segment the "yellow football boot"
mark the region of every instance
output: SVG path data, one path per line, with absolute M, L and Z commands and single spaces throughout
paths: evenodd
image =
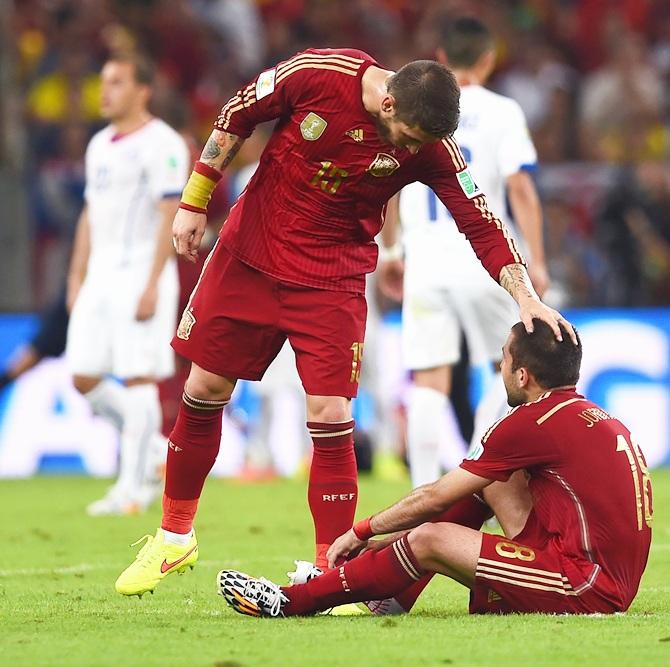
M 118 593 L 129 596 L 136 595 L 140 597 L 147 591 L 152 593 L 160 581 L 173 572 L 184 573 L 187 568 L 193 568 L 198 558 L 198 546 L 194 530 L 188 545 L 182 546 L 165 542 L 163 530 L 159 528 L 154 537 L 146 535 L 130 546 L 134 546 L 146 540 L 146 542 L 137 555 L 135 561 L 121 573 L 116 582 L 115 587 Z

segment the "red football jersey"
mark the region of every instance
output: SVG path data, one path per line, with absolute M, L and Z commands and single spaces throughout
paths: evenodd
M 487 209 L 485 197 L 471 177 L 463 156 L 452 138 L 421 148 L 417 155 L 383 142 L 378 133 L 374 117 L 363 107 L 361 79 L 368 66 L 377 64 L 369 55 L 354 49 L 310 49 L 264 72 L 235 95 L 222 110 L 214 127 L 246 139 L 257 124 L 277 118 L 277 124 L 253 177 L 231 211 L 221 233 L 222 243 L 240 260 L 281 280 L 325 289 L 364 292 L 365 274 L 375 270 L 378 249 L 373 239 L 383 225 L 383 208 L 388 199 L 405 185 L 418 180 L 430 186 L 449 209 L 461 231 L 465 233 L 486 269 L 497 282 L 504 265 L 523 261 L 505 226 Z
M 651 539 L 652 495 L 650 478 L 644 457 L 637 443 L 623 424 L 573 390 L 547 392 L 539 400 L 515 408 L 505 417 L 494 424 L 482 439 L 481 445 L 460 466 L 476 475 L 495 480 L 506 480 L 513 471 L 526 469 L 534 508 L 528 523 L 541 526 L 540 533 L 555 541 L 561 552 L 585 563 L 577 575 L 582 581 L 571 581 L 574 587 L 591 585 L 622 609 L 627 609 L 636 593 L 647 561 Z

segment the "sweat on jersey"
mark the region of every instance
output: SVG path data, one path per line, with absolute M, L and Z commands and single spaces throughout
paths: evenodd
M 273 134 L 261 157 L 259 167 L 233 208 L 220 234 L 222 243 L 241 261 L 280 280 L 325 289 L 364 293 L 365 275 L 375 269 L 378 253 L 374 238 L 383 224 L 384 204 L 406 184 L 419 180 L 430 186 L 451 211 L 458 226 L 472 244 L 479 259 L 497 283 L 503 266 L 524 261 L 504 224 L 489 211 L 483 192 L 478 188 L 455 141 L 451 137 L 423 147 L 415 154 L 384 142 L 378 133 L 374 117 L 363 107 L 361 79 L 368 66 L 377 64 L 366 52 L 350 49 L 308 49 L 264 72 L 242 89 L 224 106 L 214 128 L 246 139 L 261 122 L 278 119 Z

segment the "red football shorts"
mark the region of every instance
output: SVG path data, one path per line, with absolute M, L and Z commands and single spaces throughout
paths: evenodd
M 353 397 L 357 394 L 363 350 L 367 307 L 364 294 L 324 290 L 283 282 L 254 269 L 236 258 L 218 241 L 205 263 L 202 273 L 183 314 L 172 344 L 175 351 L 207 371 L 232 379 L 260 380 L 287 338 L 295 352 L 297 369 L 306 393 L 313 395 Z
M 622 610 L 602 594 L 609 587 L 604 574 L 597 565 L 586 561 L 577 561 L 561 553 L 554 540 L 548 539 L 539 546 L 532 546 L 498 535 L 484 534 L 476 570 L 475 583 L 470 599 L 470 613 L 476 614 L 491 613 L 497 614 L 518 613 L 569 613 L 573 614 L 610 613 Z

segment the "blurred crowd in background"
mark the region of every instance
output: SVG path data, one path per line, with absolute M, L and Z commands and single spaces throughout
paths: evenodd
M 54 298 L 67 265 L 84 186 L 83 155 L 89 136 L 103 125 L 98 108 L 99 70 L 109 52 L 136 49 L 149 54 L 159 66 L 152 108 L 188 138 L 196 154 L 221 107 L 240 85 L 262 70 L 308 46 L 348 46 L 364 49 L 391 70 L 414 58 L 432 58 L 443 24 L 455 15 L 474 14 L 489 24 L 498 38 L 499 64 L 490 87 L 516 99 L 525 111 L 542 165 L 537 177 L 544 204 L 547 252 L 554 285 L 550 298 L 557 306 L 670 305 L 670 2 L 659 0 L 17 0 L 5 3 L 12 78 L 19 92 L 27 159 L 23 165 L 33 237 L 31 276 L 36 309 Z M 263 141 L 249 142 L 233 168 L 241 168 L 257 159 Z M 222 222 L 229 199 L 223 187 L 214 222 Z

